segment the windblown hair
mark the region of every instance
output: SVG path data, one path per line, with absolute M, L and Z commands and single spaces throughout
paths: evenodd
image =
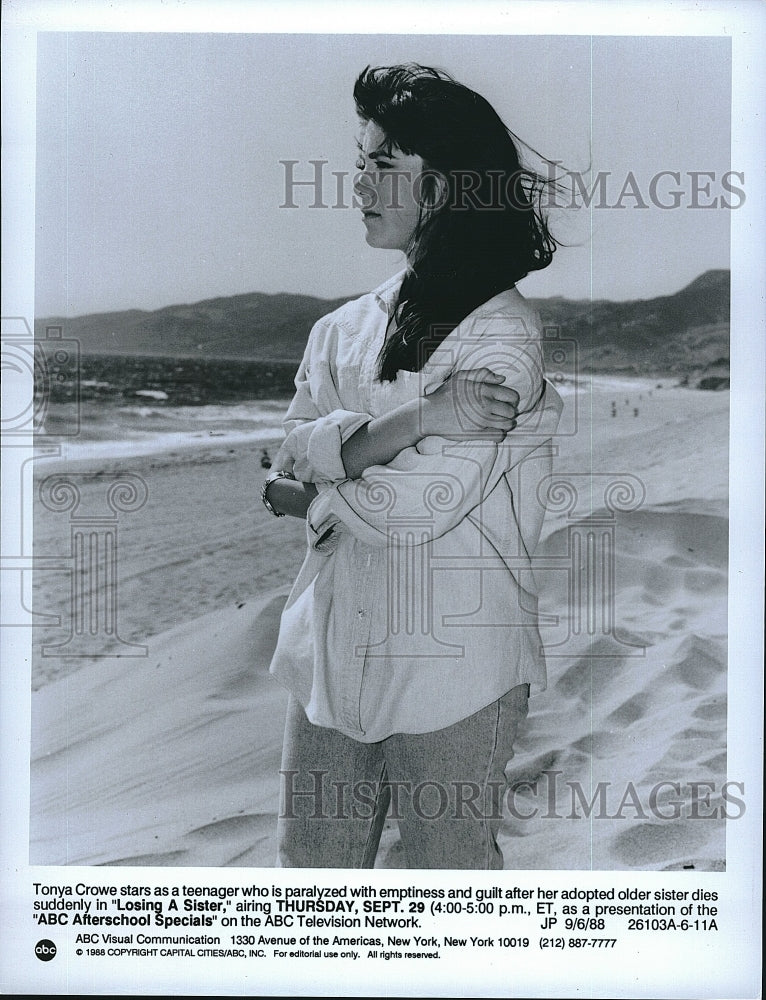
M 408 249 L 409 265 L 400 290 L 395 316 L 395 329 L 380 353 L 378 375 L 380 381 L 394 381 L 399 370 L 419 371 L 441 341 L 474 309 L 532 272 L 549 266 L 557 244 L 550 234 L 541 207 L 541 195 L 547 181 L 521 163 L 516 140 L 487 100 L 441 71 L 416 64 L 366 68 L 355 82 L 354 98 L 359 116 L 378 125 L 393 144 L 406 154 L 418 154 L 427 168 L 420 190 L 420 216 Z

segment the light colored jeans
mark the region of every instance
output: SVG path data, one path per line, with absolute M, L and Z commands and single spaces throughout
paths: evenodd
M 504 771 L 513 754 L 513 746 L 519 724 L 527 716 L 529 687 L 524 683 L 471 716 L 441 730 L 423 734 L 395 734 L 377 743 L 361 743 L 331 729 L 310 724 L 300 704 L 291 696 L 288 709 L 281 773 L 280 814 L 278 824 L 278 867 L 373 868 L 383 826 L 389 810 L 398 823 L 409 869 L 503 869 L 503 857 L 496 840 L 506 783 Z

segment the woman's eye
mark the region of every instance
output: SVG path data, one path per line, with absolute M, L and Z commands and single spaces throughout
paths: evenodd
M 380 172 L 386 170 L 392 169 L 393 165 L 392 163 L 386 161 L 376 160 L 371 160 L 370 167 L 373 172 Z M 356 161 L 355 168 L 360 171 L 365 171 L 368 167 L 363 156 L 359 156 Z

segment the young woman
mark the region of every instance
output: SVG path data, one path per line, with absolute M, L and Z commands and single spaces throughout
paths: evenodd
M 384 285 L 322 318 L 311 332 L 285 422 L 286 436 L 262 492 L 270 511 L 306 518 L 308 553 L 283 612 L 272 672 L 291 692 L 283 751 L 278 864 L 305 867 L 372 867 L 386 814 L 397 820 L 409 868 L 501 868 L 504 862 L 496 837 L 503 806 L 504 775 L 531 686 L 545 687 L 531 559 L 545 513 L 536 490 L 547 470 L 562 401 L 543 377 L 540 320 L 514 287 L 519 278 L 550 263 L 555 246 L 539 209 L 541 181 L 521 165 L 513 136 L 486 100 L 439 71 L 416 65 L 368 68 L 356 80 L 354 95 L 360 122 L 355 190 L 370 246 L 403 251 L 406 268 Z

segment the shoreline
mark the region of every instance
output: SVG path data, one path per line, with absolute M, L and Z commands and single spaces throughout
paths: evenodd
M 142 468 L 155 468 L 176 465 L 188 465 L 203 460 L 229 461 L 242 456 L 246 452 L 260 453 L 261 448 L 276 450 L 282 437 L 269 430 L 265 431 L 243 432 L 238 434 L 192 435 L 170 442 L 157 438 L 145 441 L 105 442 L 80 443 L 82 454 L 68 455 L 64 453 L 35 456 L 34 478 L 71 471 L 82 472 L 93 466 L 92 474 L 124 472 L 136 459 Z M 67 446 L 58 442 L 49 445 L 54 448 Z
M 160 432 L 156 436 L 123 440 L 103 439 L 88 440 L 75 435 L 66 438 L 37 434 L 30 445 L 30 458 L 33 447 L 41 449 L 35 457 L 34 473 L 36 478 L 43 474 L 60 473 L 70 468 L 77 471 L 95 463 L 102 471 L 121 471 L 127 461 L 154 458 L 162 464 L 184 464 L 214 452 L 221 454 L 264 448 L 275 449 L 281 441 L 281 431 L 275 427 L 244 431 L 220 432 L 191 431 L 185 432 Z M 709 390 L 681 384 L 675 380 L 680 376 L 608 375 L 595 373 L 551 380 L 564 398 L 574 394 L 595 396 L 607 392 L 630 392 L 651 395 L 656 391 L 668 393 L 678 391 L 691 395 L 728 394 L 728 389 Z M 286 410 L 290 400 L 251 401 L 255 403 L 283 403 Z M 56 449 L 57 453 L 44 454 L 45 448 Z

